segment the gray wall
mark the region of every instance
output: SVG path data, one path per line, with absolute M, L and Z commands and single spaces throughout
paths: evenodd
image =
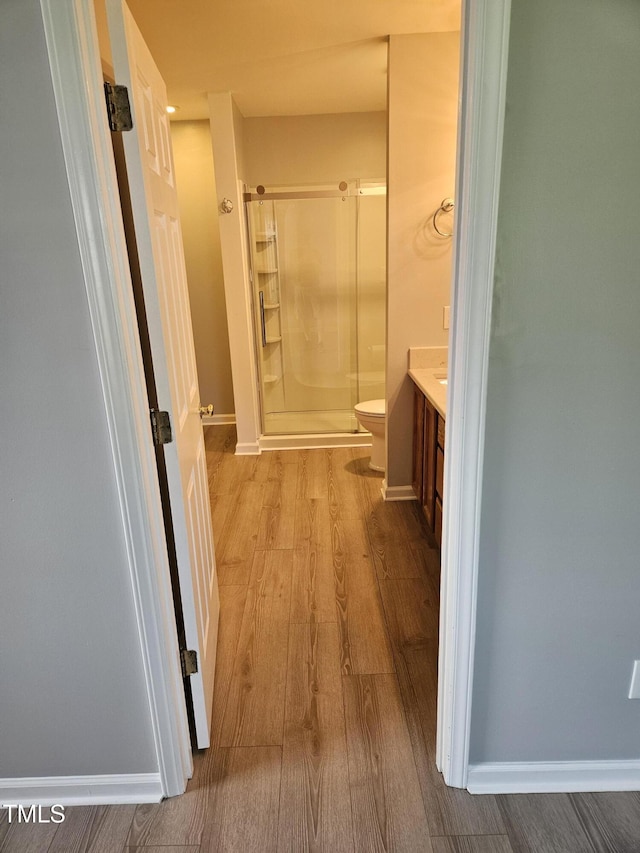
M 633 0 L 514 0 L 508 78 L 507 110 L 489 373 L 487 430 L 482 507 L 478 634 L 472 719 L 471 762 L 622 759 L 640 756 L 640 702 L 626 699 L 633 660 L 640 658 L 640 393 L 640 111 L 637 104 L 640 75 L 640 4 Z
M 4 0 L 0 5 L 0 100 L 5 118 L 0 131 L 0 414 L 0 578 L 0 775 L 4 778 L 148 772 L 157 771 L 109 439 L 54 103 L 39 3 L 35 0 Z

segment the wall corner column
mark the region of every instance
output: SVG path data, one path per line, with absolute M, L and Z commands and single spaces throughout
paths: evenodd
M 237 435 L 236 454 L 259 454 L 260 416 L 257 373 L 254 348 L 251 292 L 244 216 L 243 185 L 234 114 L 239 115 L 230 92 L 209 94 L 210 123 L 215 171 L 225 297 L 226 302 Z M 222 213 L 220 206 L 224 198 L 231 200 L 234 209 L 229 213 Z

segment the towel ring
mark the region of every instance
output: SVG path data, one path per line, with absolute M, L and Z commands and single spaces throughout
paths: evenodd
M 437 218 L 440 213 L 446 213 L 452 211 L 455 206 L 453 199 L 449 198 L 444 198 L 439 207 L 435 212 L 433 216 L 433 227 L 438 234 L 443 237 L 449 237 L 453 236 L 453 232 L 444 232 L 439 229 L 437 223 Z

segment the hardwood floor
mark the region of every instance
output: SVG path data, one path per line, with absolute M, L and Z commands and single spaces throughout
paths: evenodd
M 62 825 L 10 824 L 0 811 L 0 852 L 5 853 L 219 853 L 297 853 L 301 851 L 344 853 L 634 853 L 640 852 L 640 793 L 480 797 L 445 787 L 435 767 L 439 560 L 413 502 L 383 503 L 380 494 L 381 476 L 369 470 L 367 448 L 272 452 L 256 457 L 235 457 L 233 427 L 210 427 L 205 430 L 221 601 L 221 615 L 212 726 L 212 748 L 194 756 L 194 775 L 184 795 L 155 805 L 69 808 Z

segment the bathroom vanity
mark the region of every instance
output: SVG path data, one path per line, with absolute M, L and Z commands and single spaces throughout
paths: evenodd
M 442 535 L 442 513 L 444 466 L 446 406 L 446 374 L 433 369 L 410 369 L 409 374 L 414 383 L 413 448 L 413 486 L 416 496 L 421 504 L 426 522 L 440 548 Z

